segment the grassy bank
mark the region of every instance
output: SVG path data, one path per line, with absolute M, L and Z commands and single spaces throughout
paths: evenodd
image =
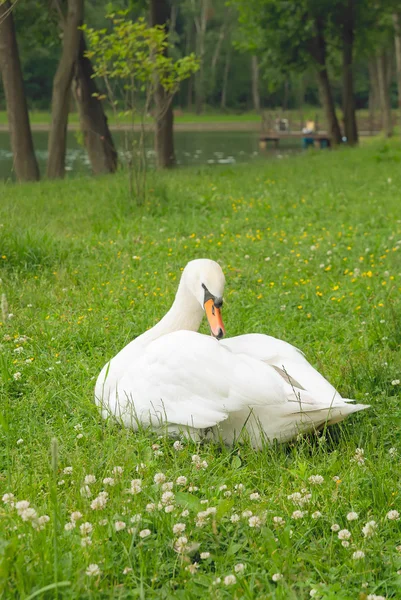
M 400 151 L 394 146 L 373 144 L 355 151 L 321 152 L 245 166 L 182 170 L 153 176 L 149 204 L 138 209 L 127 201 L 125 176 L 75 179 L 31 185 L 0 185 L 0 292 L 7 295 L 9 316 L 0 326 L 1 357 L 0 496 L 13 493 L 16 501 L 28 501 L 42 519 L 41 524 L 20 509 L 21 517 L 7 495 L 0 508 L 0 594 L 5 598 L 237 598 L 306 599 L 314 589 L 317 597 L 341 600 L 367 597 L 368 593 L 397 599 L 401 580 L 400 522 L 385 515 L 400 509 L 400 344 L 401 292 Z M 296 344 L 343 395 L 371 404 L 371 408 L 318 437 L 309 436 L 287 446 L 275 446 L 258 453 L 246 446 L 230 448 L 184 442 L 182 450 L 174 450 L 173 441 L 147 432 L 135 434 L 101 419 L 93 403 L 94 380 L 106 360 L 165 313 L 173 299 L 182 266 L 196 256 L 219 259 L 227 277 L 224 316 L 228 336 L 254 331 L 270 334 Z M 158 472 L 174 483 L 175 499 L 173 513 L 157 508 L 163 492 L 153 479 Z M 92 510 L 90 504 L 102 489 L 110 494 L 104 510 Z M 173 549 L 179 535 L 185 535 L 193 551 L 182 556 Z M 195 515 L 209 507 L 215 508 L 201 528 Z M 142 491 L 135 495 L 126 493 L 133 479 L 140 479 Z M 196 453 L 209 464 L 198 471 L 191 458 Z M 247 510 L 260 518 L 260 527 L 251 527 Z M 71 514 L 78 510 L 83 515 L 73 528 Z M 301 491 L 302 506 L 287 497 Z M 350 531 L 339 538 L 334 526 Z M 185 531 L 179 534 L 172 527 L 184 523 Z M 58 442 L 51 456 L 51 439 Z

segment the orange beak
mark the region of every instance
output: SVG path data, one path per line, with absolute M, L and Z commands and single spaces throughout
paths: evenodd
M 215 306 L 213 299 L 209 299 L 204 303 L 204 307 L 210 327 L 212 335 L 218 339 L 222 339 L 225 334 L 225 330 L 221 315 L 220 309 Z

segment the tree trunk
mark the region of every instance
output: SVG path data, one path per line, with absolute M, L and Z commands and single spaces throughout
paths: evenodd
M 401 118 L 401 14 L 394 14 L 393 17 L 395 33 L 395 43 L 396 65 L 397 84 L 398 100 L 399 114 L 399 118 Z
M 158 83 L 156 87 L 155 95 L 156 117 L 155 147 L 157 158 L 157 166 L 160 168 L 171 168 L 175 163 L 173 128 L 173 112 L 172 103 L 162 86 Z M 159 25 L 166 26 L 169 18 L 169 7 L 168 0 L 151 0 L 150 7 L 151 26 Z
M 7 109 L 8 122 L 15 174 L 18 181 L 35 181 L 39 179 L 39 170 L 35 155 L 29 120 L 28 110 L 23 85 L 23 77 L 21 68 L 11 5 L 8 1 L 0 5 L 0 69 L 2 77 Z
M 196 113 L 200 115 L 203 110 L 204 98 L 204 65 L 205 41 L 209 4 L 209 0 L 200 0 L 200 15 L 194 18 L 196 33 L 196 51 L 200 66 L 199 70 L 195 75 L 195 105 Z M 192 4 L 195 10 L 197 10 L 196 0 L 192 0 Z
M 47 176 L 51 178 L 64 177 L 65 171 L 66 139 L 71 90 L 71 85 L 73 78 L 75 66 L 78 56 L 81 32 L 78 28 L 83 22 L 83 0 L 68 0 L 68 10 L 63 32 L 63 46 L 60 61 L 54 79 L 52 97 L 52 114 L 48 145 L 48 153 Z
M 98 90 L 93 75 L 93 68 L 90 59 L 85 56 L 86 45 L 83 32 L 81 32 L 78 58 L 76 62 L 73 83 L 73 90 L 80 118 L 80 127 L 83 134 L 84 142 L 92 168 L 93 174 L 110 173 L 116 172 L 117 167 L 117 154 L 101 101 L 97 98 Z
M 260 112 L 260 104 L 259 81 L 259 68 L 257 56 L 252 56 L 251 61 L 252 83 L 252 89 L 253 107 L 256 112 Z
M 343 47 L 342 51 L 343 59 L 343 104 L 344 126 L 344 131 L 348 144 L 352 146 L 358 143 L 358 136 L 356 119 L 353 76 L 353 62 L 354 24 L 354 0 L 348 0 L 346 9 L 342 25 L 342 35 Z
M 315 37 L 311 40 L 311 44 L 309 50 L 316 63 L 316 72 L 319 92 L 328 125 L 328 131 L 333 145 L 341 144 L 342 139 L 341 132 L 336 113 L 326 62 L 326 42 L 324 37 L 322 20 L 315 18 Z
M 226 59 L 223 76 L 222 90 L 221 99 L 221 109 L 226 109 L 227 96 L 228 80 L 229 72 L 231 64 L 231 43 L 228 47 L 226 55 Z
M 375 117 L 377 112 L 381 113 L 380 91 L 378 79 L 376 58 L 374 58 L 369 60 L 368 66 L 369 74 L 369 115 L 370 129 L 371 135 L 375 130 Z M 380 113 L 380 123 L 382 118 Z
M 386 137 L 391 137 L 393 133 L 393 130 L 391 114 L 390 93 L 387 74 L 387 59 L 386 52 L 382 51 L 377 57 L 377 67 L 380 95 L 380 99 L 382 110 L 382 128 Z

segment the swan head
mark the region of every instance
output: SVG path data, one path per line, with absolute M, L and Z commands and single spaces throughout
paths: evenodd
M 223 295 L 225 282 L 225 278 L 222 270 L 220 266 L 217 262 L 207 259 L 198 259 L 189 262 L 184 269 L 181 280 L 187 289 L 195 298 L 206 313 L 212 335 L 220 340 L 225 334 L 225 330 L 220 311 L 223 304 Z

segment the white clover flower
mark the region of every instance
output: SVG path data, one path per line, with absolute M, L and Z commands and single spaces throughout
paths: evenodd
M 400 513 L 396 510 L 391 510 L 386 514 L 386 518 L 390 520 L 398 520 L 400 516 Z
M 79 424 L 74 425 L 74 429 L 75 431 L 79 431 L 83 429 L 83 427 L 81 423 L 77 423 Z
M 358 513 L 354 512 L 349 512 L 346 517 L 347 520 L 349 521 L 353 521 L 358 519 L 359 517 Z
M 90 485 L 96 482 L 96 478 L 95 475 L 89 474 L 90 475 L 86 475 L 84 480 L 84 484 Z
M 260 494 L 257 492 L 255 492 L 250 494 L 250 500 L 255 501 L 260 499 Z
M 389 454 L 392 458 L 396 456 L 397 454 L 397 449 L 395 447 L 391 447 L 388 452 L 389 452 Z
M 101 571 L 98 565 L 96 564 L 91 564 L 87 567 L 86 571 L 86 575 L 89 576 L 97 576 L 101 574 Z
M 176 483 L 178 485 L 186 485 L 187 483 L 187 477 L 183 476 L 179 476 L 178 478 L 177 476 Z
M 145 509 L 148 513 L 152 513 L 156 509 L 156 505 L 153 503 L 148 503 L 145 508 Z
M 297 510 L 292 513 L 292 518 L 295 519 L 300 519 L 304 517 L 305 513 L 305 512 L 298 510 Z
M 115 485 L 115 479 L 111 477 L 107 477 L 103 479 L 103 483 L 104 485 L 113 486 Z
M 114 466 L 112 470 L 113 475 L 116 476 L 120 476 L 122 475 L 124 470 L 123 467 L 119 466 Z
M 309 593 L 310 597 L 314 597 L 319 593 L 317 589 L 313 588 L 312 588 Z
M 236 579 L 235 575 L 231 574 L 224 577 L 224 584 L 227 586 L 232 585 L 236 583 Z
M 186 524 L 184 523 L 175 523 L 173 527 L 173 533 L 176 535 L 180 534 L 185 531 L 186 527 Z
M 145 538 L 151 535 L 151 531 L 148 529 L 144 529 L 139 532 L 139 536 L 142 538 Z
M 200 558 L 204 560 L 208 559 L 209 557 L 210 559 L 210 552 L 204 552 L 200 553 Z
M 161 484 L 165 482 L 166 481 L 166 477 L 164 473 L 156 473 L 153 479 L 155 484 Z
M 87 485 L 80 487 L 80 492 L 81 496 L 86 498 L 90 498 L 92 494 L 90 487 Z
M 223 495 L 227 498 L 232 496 L 232 492 L 230 490 L 226 490 L 228 491 L 225 491 Z
M 162 484 L 161 489 L 162 487 L 162 491 L 171 491 L 173 489 L 174 483 L 170 481 Z
M 46 523 L 50 521 L 50 517 L 47 515 L 43 515 L 38 518 L 38 524 L 40 529 L 43 529 Z
M 213 585 L 217 585 L 221 583 L 221 579 L 222 578 L 218 577 L 212 582 Z
M 92 545 L 92 539 L 89 536 L 81 538 L 81 542 L 80 543 L 82 547 L 86 547 Z
M 173 443 L 173 447 L 175 451 L 180 451 L 184 449 L 184 445 L 179 441 L 178 440 Z
M 75 511 L 71 513 L 70 518 L 72 522 L 75 522 L 83 518 L 83 517 L 82 513 L 78 511 Z
M 322 515 L 323 514 L 319 511 L 314 511 L 316 512 L 313 512 L 311 516 L 312 516 L 313 519 L 319 519 Z
M 188 541 L 187 537 L 183 536 L 180 536 L 176 541 L 174 545 L 174 549 L 177 553 L 182 554 L 184 553 L 187 547 Z
M 13 493 L 6 493 L 2 496 L 2 500 L 4 504 L 9 504 L 12 506 L 13 506 L 15 497 Z
M 181 514 L 182 517 L 185 518 L 189 516 L 189 512 L 186 508 Z
M 240 484 L 236 484 L 234 487 L 235 490 L 240 493 L 244 491 L 245 487 L 241 482 Z
M 89 522 L 85 522 L 80 525 L 80 531 L 81 535 L 86 536 L 91 534 L 93 530 L 93 527 L 91 523 Z
M 114 524 L 115 531 L 118 532 L 124 530 L 126 527 L 126 523 L 123 521 L 116 521 Z
M 285 520 L 281 517 L 280 516 L 276 516 L 274 517 L 273 518 L 273 523 L 277 525 L 283 525 L 285 524 Z
M 372 594 L 368 594 L 370 595 L 367 595 L 366 600 L 386 600 L 386 597 L 381 595 Z M 401 574 L 400 572 L 397 572 L 397 574 Z M 391 182 L 391 178 L 390 181 L 388 182 Z
M 240 516 L 238 514 L 234 513 L 230 518 L 230 521 L 233 523 L 238 523 L 236 522 L 240 521 Z
M 35 509 L 33 508 L 29 507 L 18 512 L 23 521 L 33 521 L 37 519 L 37 513 Z
M 24 348 L 21 346 L 17 347 L 16 347 L 13 352 L 19 354 L 23 352 L 24 352 Z
M 195 562 L 191 564 L 186 566 L 185 569 L 186 570 L 190 572 L 191 574 L 195 574 L 199 566 L 197 562 Z
M 283 580 L 283 575 L 280 573 L 276 573 L 272 575 L 272 580 L 273 582 L 277 582 L 281 580 L 282 578 Z
M 131 494 L 134 495 L 139 494 L 142 490 L 142 483 L 141 479 L 133 479 L 135 480 L 131 480 L 130 489 L 127 491 Z
M 207 515 L 216 514 L 217 510 L 215 507 L 209 507 L 206 509 L 206 513 Z
M 188 491 L 191 492 L 195 492 L 199 490 L 200 489 L 196 486 L 189 486 Z
M 336 475 L 337 476 L 333 476 L 332 480 L 336 483 L 340 482 L 341 480 L 341 478 L 340 477 Z
M 57 482 L 58 486 L 63 486 L 65 484 L 65 480 L 61 480 Z
M 400 385 L 400 379 L 395 379 L 391 381 L 391 384 L 394 386 Z
M 365 526 L 362 528 L 362 532 L 365 538 L 366 537 L 371 537 L 375 534 L 377 527 L 377 523 L 373 520 L 368 522 L 367 522 Z
M 73 467 L 72 466 L 68 466 L 63 469 L 63 474 L 68 475 L 72 474 L 73 470 Z
M 127 575 L 129 573 L 133 571 L 134 570 L 130 567 L 125 567 L 123 571 L 123 575 Z
M 234 571 L 237 573 L 243 573 L 245 569 L 245 565 L 243 563 L 239 563 L 234 566 Z
M 336 532 L 340 530 L 340 526 L 337 524 L 333 524 L 331 527 L 331 531 Z
M 75 437 L 78 439 L 82 439 L 84 437 L 83 434 L 84 433 L 80 433 Z
M 15 381 L 20 380 L 22 376 L 21 372 L 17 372 L 13 374 L 13 377 Z
M 165 505 L 171 504 L 174 500 L 175 497 L 173 492 L 169 491 L 167 491 L 162 494 L 161 499 L 162 504 Z
M 262 524 L 262 519 L 258 516 L 251 516 L 248 521 L 249 527 L 254 528 L 260 528 Z
M 250 510 L 246 510 L 244 511 L 243 511 L 241 516 L 244 518 L 248 518 L 252 516 L 253 514 L 254 513 Z
M 19 438 L 16 443 L 18 445 L 24 444 L 22 443 L 24 442 L 23 438 Z
M 345 540 L 341 540 L 343 541 L 341 543 L 343 547 L 349 547 L 350 544 L 349 541 Z
M 107 503 L 108 499 L 108 493 L 106 492 L 100 492 L 98 496 L 92 501 L 90 505 L 93 511 L 94 510 L 103 510 L 105 507 Z
M 324 480 L 324 477 L 320 475 L 313 475 L 308 478 L 309 483 L 313 485 L 319 485 L 323 484 Z
M 170 513 L 174 511 L 175 507 L 174 505 L 166 505 L 164 509 L 165 513 Z
M 360 448 L 356 448 L 354 457 L 351 460 L 351 462 L 355 462 L 360 465 L 363 465 L 365 462 L 364 453 L 364 449 Z
M 140 514 L 135 514 L 130 518 L 130 522 L 133 523 L 139 523 L 141 521 L 142 517 L 142 515 Z
M 341 540 L 347 540 L 351 538 L 351 533 L 349 530 L 345 529 L 338 531 L 338 538 Z
M 19 514 L 30 506 L 30 502 L 25 500 L 20 501 L 16 502 L 15 507 L 18 513 Z
M 359 560 L 364 558 L 365 557 L 365 553 L 361 550 L 358 550 L 354 552 L 352 556 L 353 560 Z
M 71 522 L 67 522 L 64 526 L 64 528 L 66 531 L 70 531 L 76 527 L 76 523 L 72 521 Z

